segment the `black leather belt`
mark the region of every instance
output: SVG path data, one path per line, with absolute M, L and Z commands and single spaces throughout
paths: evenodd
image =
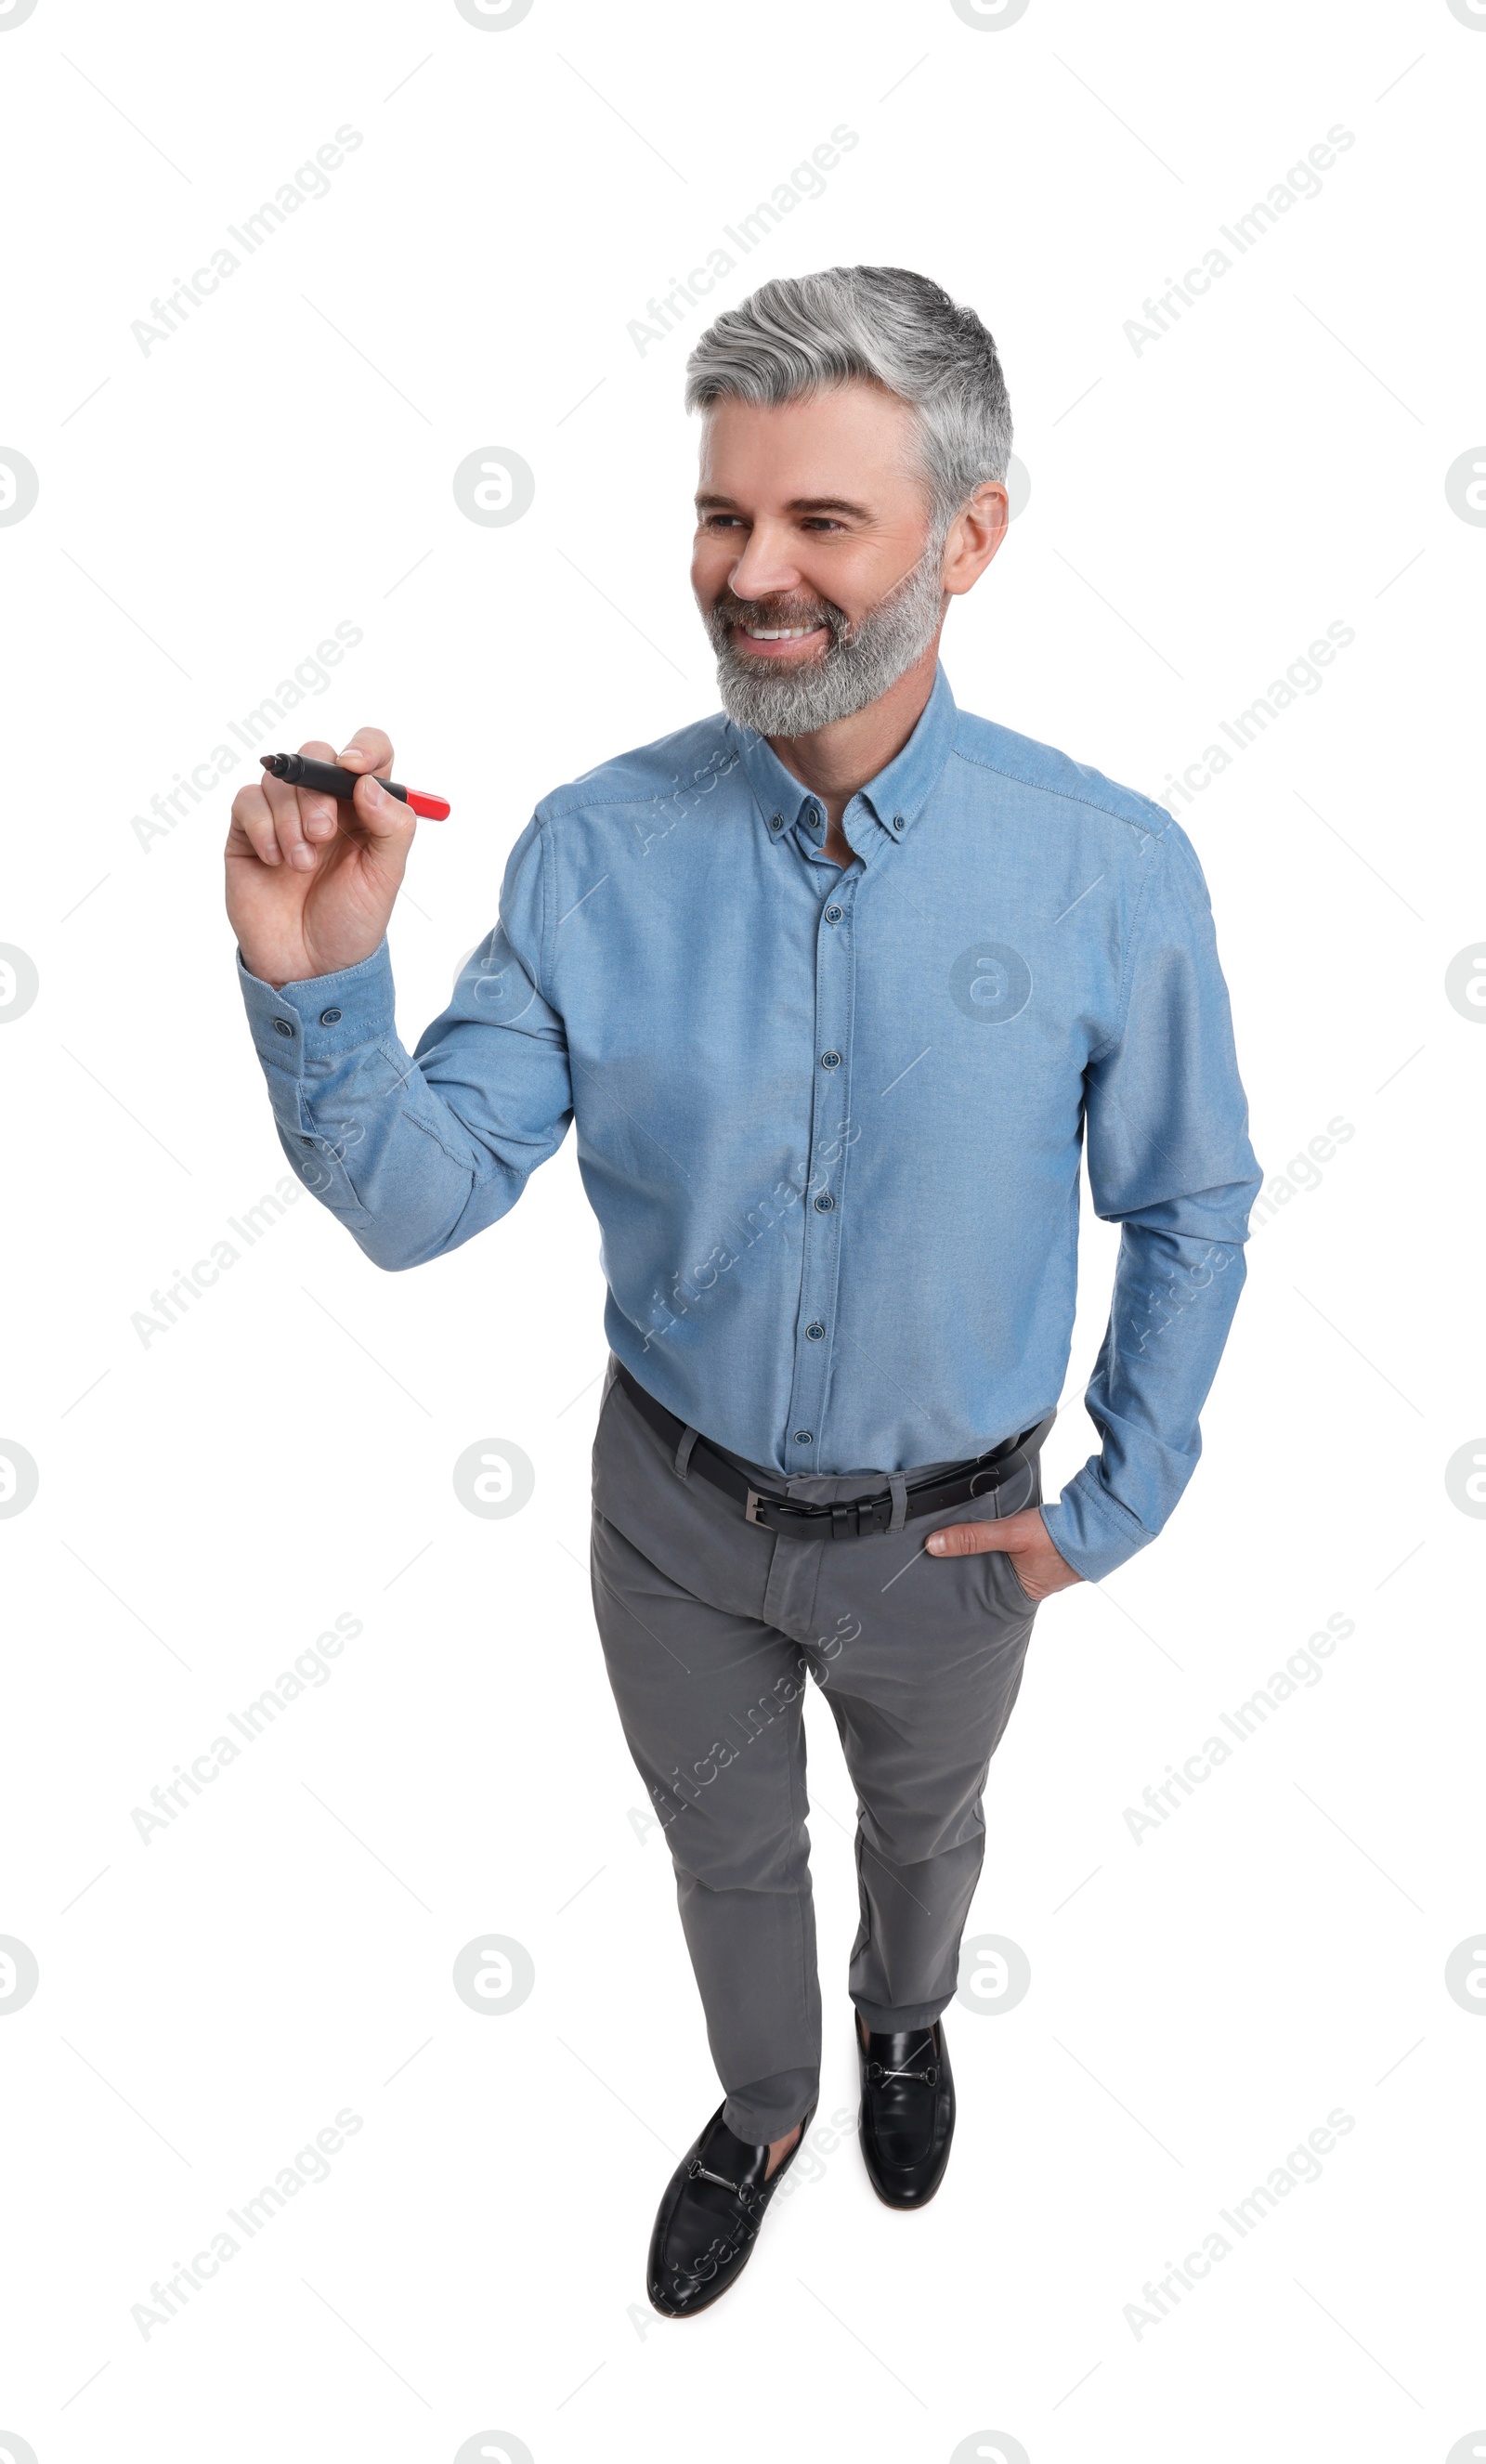
M 834 1505 L 814 1505 L 754 1488 L 740 1471 L 699 1436 L 693 1445 L 688 1463 L 712 1485 L 743 1504 L 745 1519 L 765 1529 L 804 1536 L 847 1539 L 888 1530 L 894 1507 L 890 1489 Z M 934 1479 L 907 1486 L 906 1512 L 909 1520 L 993 1493 L 1010 1474 L 1012 1460 L 1040 1424 L 1036 1424 L 976 1458 L 964 1460 Z M 674 1451 L 688 1425 L 669 1412 L 619 1362 L 616 1375 L 638 1411 Z

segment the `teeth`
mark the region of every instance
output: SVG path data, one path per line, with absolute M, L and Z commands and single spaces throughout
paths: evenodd
M 819 628 L 814 626 L 769 629 L 747 626 L 743 629 L 753 638 L 765 641 L 803 638 Z

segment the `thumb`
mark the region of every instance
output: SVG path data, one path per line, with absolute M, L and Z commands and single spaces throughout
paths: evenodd
M 925 1544 L 927 1552 L 941 1556 L 953 1556 L 978 1552 L 986 1544 L 981 1535 L 982 1527 L 973 1524 L 946 1527 L 932 1533 Z
M 382 782 L 373 775 L 367 774 L 360 778 L 353 792 L 352 803 L 357 819 L 371 837 L 379 841 L 409 843 L 416 830 L 417 818 L 401 799 L 388 794 Z
M 944 1527 L 932 1533 L 925 1544 L 927 1551 L 938 1555 L 960 1555 L 995 1551 L 1010 1551 L 1025 1545 L 1029 1536 L 1024 1516 L 1018 1514 L 997 1520 L 975 1521 Z

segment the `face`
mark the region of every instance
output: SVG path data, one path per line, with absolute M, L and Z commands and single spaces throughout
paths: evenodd
M 775 408 L 724 399 L 706 413 L 691 576 L 693 589 L 718 661 L 719 688 L 730 717 L 765 735 L 798 735 L 852 715 L 884 693 L 936 640 L 947 603 L 943 550 L 932 541 L 929 495 L 919 465 L 916 425 L 909 406 L 871 383 L 853 383 Z

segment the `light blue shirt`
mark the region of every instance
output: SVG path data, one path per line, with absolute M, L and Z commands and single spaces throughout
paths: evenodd
M 1076 1571 L 1097 1580 L 1159 1533 L 1198 1461 L 1199 1421 L 1243 1280 L 1248 1211 L 1258 1183 L 1207 891 L 1191 845 L 1165 809 L 1048 747 L 957 709 L 943 669 L 907 745 L 846 807 L 847 869 L 825 858 L 823 809 L 763 740 L 716 714 L 591 771 L 545 799 L 510 851 L 495 926 L 410 1058 L 397 1035 L 387 945 L 352 969 L 274 989 L 237 966 L 281 1141 L 296 1171 L 380 1266 L 399 1270 L 435 1259 L 498 1221 L 576 1122 L 579 1171 L 601 1230 L 608 1343 L 636 1377 L 683 1421 L 777 1475 L 881 1473 L 975 1455 L 1041 1419 L 1060 1400 L 1074 1321 L 1082 1147 L 1097 1214 L 1123 1226 L 1111 1317 L 1085 1401 L 1103 1446 L 1043 1512 L 1052 1540 Z

